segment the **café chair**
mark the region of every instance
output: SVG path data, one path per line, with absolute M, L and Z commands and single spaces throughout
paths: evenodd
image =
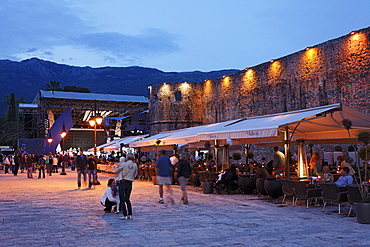
M 319 185 L 322 190 L 322 196 L 324 203 L 322 210 L 323 213 L 325 209 L 325 208 L 328 203 L 333 204 L 337 204 L 338 206 L 338 211 L 340 215 L 341 209 L 341 203 L 344 202 L 348 202 L 348 200 L 347 196 L 348 192 L 346 191 L 339 191 L 338 187 L 333 183 L 323 183 Z
M 321 189 L 317 188 L 308 188 L 307 183 L 306 181 L 296 181 L 292 180 L 293 188 L 294 189 L 295 201 L 293 205 L 294 207 L 297 203 L 298 199 L 302 199 L 306 201 L 306 207 L 308 210 L 309 206 L 309 202 L 313 199 L 317 200 L 317 199 L 322 197 L 321 194 Z
M 286 198 L 288 197 L 292 197 L 292 205 L 294 205 L 295 197 L 293 186 L 292 180 L 290 179 L 281 179 L 282 185 L 282 190 L 284 194 L 282 201 L 282 203 L 284 203 Z
M 351 213 L 354 205 L 354 202 L 359 202 L 359 203 L 363 202 L 363 199 L 360 190 L 359 186 L 354 184 L 349 184 L 351 185 L 346 185 L 347 190 L 348 192 L 348 196 L 347 194 L 348 201 L 351 205 L 350 209 L 348 213 L 348 215 L 349 217 Z

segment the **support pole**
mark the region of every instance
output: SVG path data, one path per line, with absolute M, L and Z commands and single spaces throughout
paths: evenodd
M 214 150 L 215 154 L 215 159 L 216 169 L 216 173 L 220 172 L 219 171 L 219 141 L 217 140 L 215 140 Z
M 290 166 L 289 162 L 290 156 L 289 158 L 290 149 L 290 145 L 289 130 L 287 125 L 285 128 L 284 134 L 284 138 L 285 158 L 285 177 L 288 178 L 290 177 Z

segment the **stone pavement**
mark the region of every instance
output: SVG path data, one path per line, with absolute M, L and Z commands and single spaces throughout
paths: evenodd
M 321 207 L 312 206 L 307 210 L 302 201 L 298 207 L 291 207 L 291 199 L 288 205 L 281 204 L 276 200 L 271 200 L 253 195 L 231 194 L 203 194 L 199 188 L 189 187 L 189 205 L 179 204 L 180 192 L 179 186 L 173 186 L 177 204 L 158 204 L 158 187 L 147 181 L 135 181 L 132 196 L 134 220 L 119 220 L 120 214 L 104 213 L 99 201 L 108 179 L 116 176 L 112 174 L 99 174 L 99 179 L 102 184 L 92 189 L 77 189 L 76 173 L 67 169 L 67 176 L 54 174 L 43 179 L 27 179 L 25 172 L 16 176 L 0 173 L 0 246 L 231 246 L 235 245 L 240 246 L 370 246 L 370 225 L 357 224 L 355 217 L 347 217 L 335 213 L 336 207 L 330 205 L 325 213 L 321 212 Z

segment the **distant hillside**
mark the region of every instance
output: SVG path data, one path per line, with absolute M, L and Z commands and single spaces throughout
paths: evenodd
M 225 70 L 206 72 L 197 71 L 189 72 L 164 72 L 157 69 L 134 66 L 130 67 L 107 67 L 97 68 L 72 66 L 59 64 L 53 62 L 41 60 L 36 58 L 32 58 L 20 62 L 16 62 L 8 60 L 0 60 L 0 83 L 1 87 L 0 98 L 1 102 L 5 99 L 5 95 L 15 94 L 16 98 L 23 97 L 29 102 L 31 102 L 39 90 L 43 90 L 47 87 L 45 85 L 51 81 L 57 81 L 61 82 L 61 87 L 69 85 L 88 88 L 91 92 L 98 93 L 123 94 L 148 96 L 148 86 L 155 84 L 168 82 L 191 81 L 204 81 L 202 80 L 217 78 L 237 72 L 239 70 Z M 5 105 L 1 103 L 0 108 L 0 115 L 2 115 Z

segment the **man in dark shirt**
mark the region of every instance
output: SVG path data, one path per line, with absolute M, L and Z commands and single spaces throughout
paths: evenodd
M 87 159 L 85 155 L 84 156 L 83 151 L 81 148 L 80 153 L 76 158 L 77 177 L 78 189 L 82 188 L 81 187 L 81 174 L 83 175 L 84 179 L 84 183 L 86 184 L 87 177 L 86 174 Z
M 87 160 L 87 168 L 89 183 L 89 188 L 91 188 L 94 183 L 96 179 L 96 170 L 97 166 L 96 165 L 96 161 L 93 155 L 91 154 Z
M 156 166 L 157 172 L 156 181 L 159 186 L 159 194 L 160 196 L 159 203 L 163 204 L 164 203 L 163 194 L 163 185 L 166 185 L 168 196 L 171 201 L 172 204 L 176 204 L 175 203 L 172 193 L 172 190 L 170 186 L 172 183 L 172 176 L 171 178 L 172 170 L 172 165 L 169 157 L 165 155 L 165 150 L 160 151 L 160 157 L 159 155 L 155 168 Z

